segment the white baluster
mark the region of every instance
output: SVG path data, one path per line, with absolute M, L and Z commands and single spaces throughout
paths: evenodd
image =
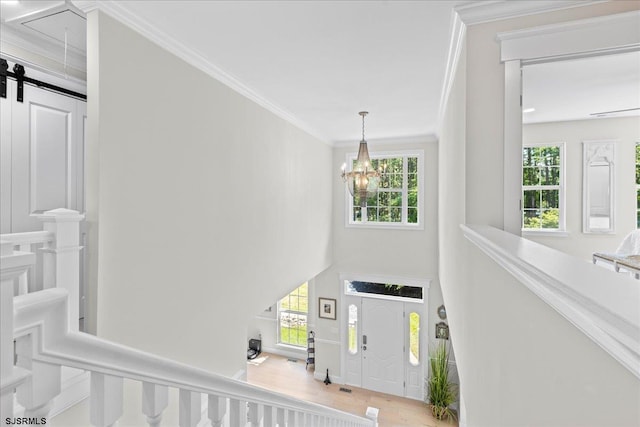
M 285 412 L 284 408 L 277 408 L 276 413 L 276 422 L 278 426 L 279 427 L 284 427 L 285 425 Z
M 287 425 L 292 427 L 294 426 L 298 426 L 297 421 L 297 413 L 293 410 L 288 410 L 287 424 Z
M 189 391 L 191 390 L 180 389 L 179 394 L 179 427 L 194 427 L 201 421 L 201 397 L 200 393 Z
M 263 427 L 275 427 L 273 417 L 273 407 L 270 405 L 265 405 L 263 409 Z
M 9 242 L 2 241 L 0 245 L 0 354 L 0 421 L 14 416 L 14 388 L 22 383 L 31 375 L 26 370 L 14 366 L 14 346 L 13 342 L 14 332 L 13 304 L 14 290 L 14 281 L 24 274 L 35 261 L 35 255 L 28 253 L 14 254 L 13 245 Z
M 31 335 L 17 338 L 16 343 L 17 365 L 31 372 L 31 376 L 22 384 L 16 389 L 16 396 L 17 400 L 25 409 L 25 416 L 29 417 L 46 418 L 52 406 L 53 400 L 61 391 L 61 367 L 58 365 L 54 365 L 33 360 L 33 339 Z
M 69 295 L 69 326 L 71 331 L 79 331 L 79 265 L 81 247 L 79 245 L 79 222 L 85 217 L 74 210 L 62 209 L 54 209 L 46 212 L 39 216 L 45 231 L 53 232 L 55 237 L 51 247 L 43 248 L 43 288 L 59 287 L 67 290 Z
M 208 395 L 208 416 L 210 420 L 213 427 L 221 427 L 223 422 L 224 417 L 226 413 L 227 405 L 227 399 L 216 395 Z
M 30 271 L 25 271 L 18 279 L 18 284 L 17 295 L 26 295 L 29 291 L 29 275 Z M 32 252 L 30 244 L 23 244 L 18 247 L 19 251 L 26 252 Z M 33 271 L 35 269 L 31 269 L 33 275 L 35 275 Z M 32 276 L 32 280 L 36 280 L 33 278 Z
M 305 425 L 309 426 L 313 426 L 314 418 L 312 414 L 308 413 L 306 414 L 305 415 Z
M 247 423 L 247 409 L 246 402 L 241 400 L 235 399 L 230 399 L 230 427 L 245 427 Z
M 320 426 L 320 419 L 319 415 L 314 415 L 313 418 L 313 426 L 318 427 Z
M 112 426 L 123 414 L 123 378 L 95 372 L 91 372 L 91 381 L 90 406 L 90 421 L 92 425 L 99 427 L 105 427 Z
M 147 416 L 147 422 L 151 427 L 159 426 L 162 418 L 162 412 L 168 405 L 168 387 L 147 382 L 143 382 L 142 401 L 142 413 Z
M 371 426 L 373 427 L 377 427 L 378 423 L 378 421 L 379 409 L 374 407 L 367 407 L 365 417 L 371 420 L 372 422 Z
M 249 416 L 249 421 L 252 427 L 258 427 L 261 425 L 262 415 L 262 406 L 257 403 L 253 402 L 248 402 Z

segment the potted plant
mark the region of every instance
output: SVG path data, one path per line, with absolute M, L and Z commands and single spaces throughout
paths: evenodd
M 456 385 L 450 382 L 449 377 L 449 352 L 444 342 L 441 342 L 430 355 L 430 361 L 431 373 L 427 384 L 428 392 L 429 406 L 435 418 L 441 420 L 451 418 L 455 419 L 457 414 L 449 407 L 456 401 Z

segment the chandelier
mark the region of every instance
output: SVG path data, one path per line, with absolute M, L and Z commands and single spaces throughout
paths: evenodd
M 358 205 L 365 208 L 368 198 L 373 197 L 377 194 L 381 176 L 381 172 L 372 167 L 364 134 L 364 120 L 368 112 L 363 111 L 358 113 L 362 118 L 362 139 L 359 145 L 358 155 L 352 170 L 348 172 L 346 170 L 346 162 L 342 167 L 342 173 L 341 175 L 354 199 L 354 205 Z

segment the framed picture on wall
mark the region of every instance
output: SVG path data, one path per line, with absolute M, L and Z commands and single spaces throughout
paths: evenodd
M 324 298 L 319 298 L 319 310 L 318 308 L 319 317 L 322 318 L 336 320 L 336 299 Z

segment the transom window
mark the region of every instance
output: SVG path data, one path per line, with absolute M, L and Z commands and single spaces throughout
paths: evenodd
M 363 226 L 393 226 L 420 227 L 422 223 L 421 217 L 422 213 L 423 197 L 422 185 L 423 167 L 422 161 L 423 155 L 422 150 L 408 152 L 386 153 L 371 153 L 371 168 L 384 170 L 379 189 L 376 195 L 367 199 L 367 206 L 363 208 L 354 202 L 354 198 L 347 192 L 348 203 L 347 204 L 348 224 Z M 347 156 L 347 164 L 352 169 L 356 160 L 355 153 Z
M 528 145 L 523 146 L 522 171 L 522 228 L 527 231 L 544 230 L 564 230 L 564 178 L 564 143 L 544 145 Z
M 304 283 L 279 301 L 278 306 L 278 315 L 279 323 L 278 333 L 279 343 L 284 344 L 301 347 L 306 347 L 307 343 L 307 328 L 308 306 L 308 284 Z

